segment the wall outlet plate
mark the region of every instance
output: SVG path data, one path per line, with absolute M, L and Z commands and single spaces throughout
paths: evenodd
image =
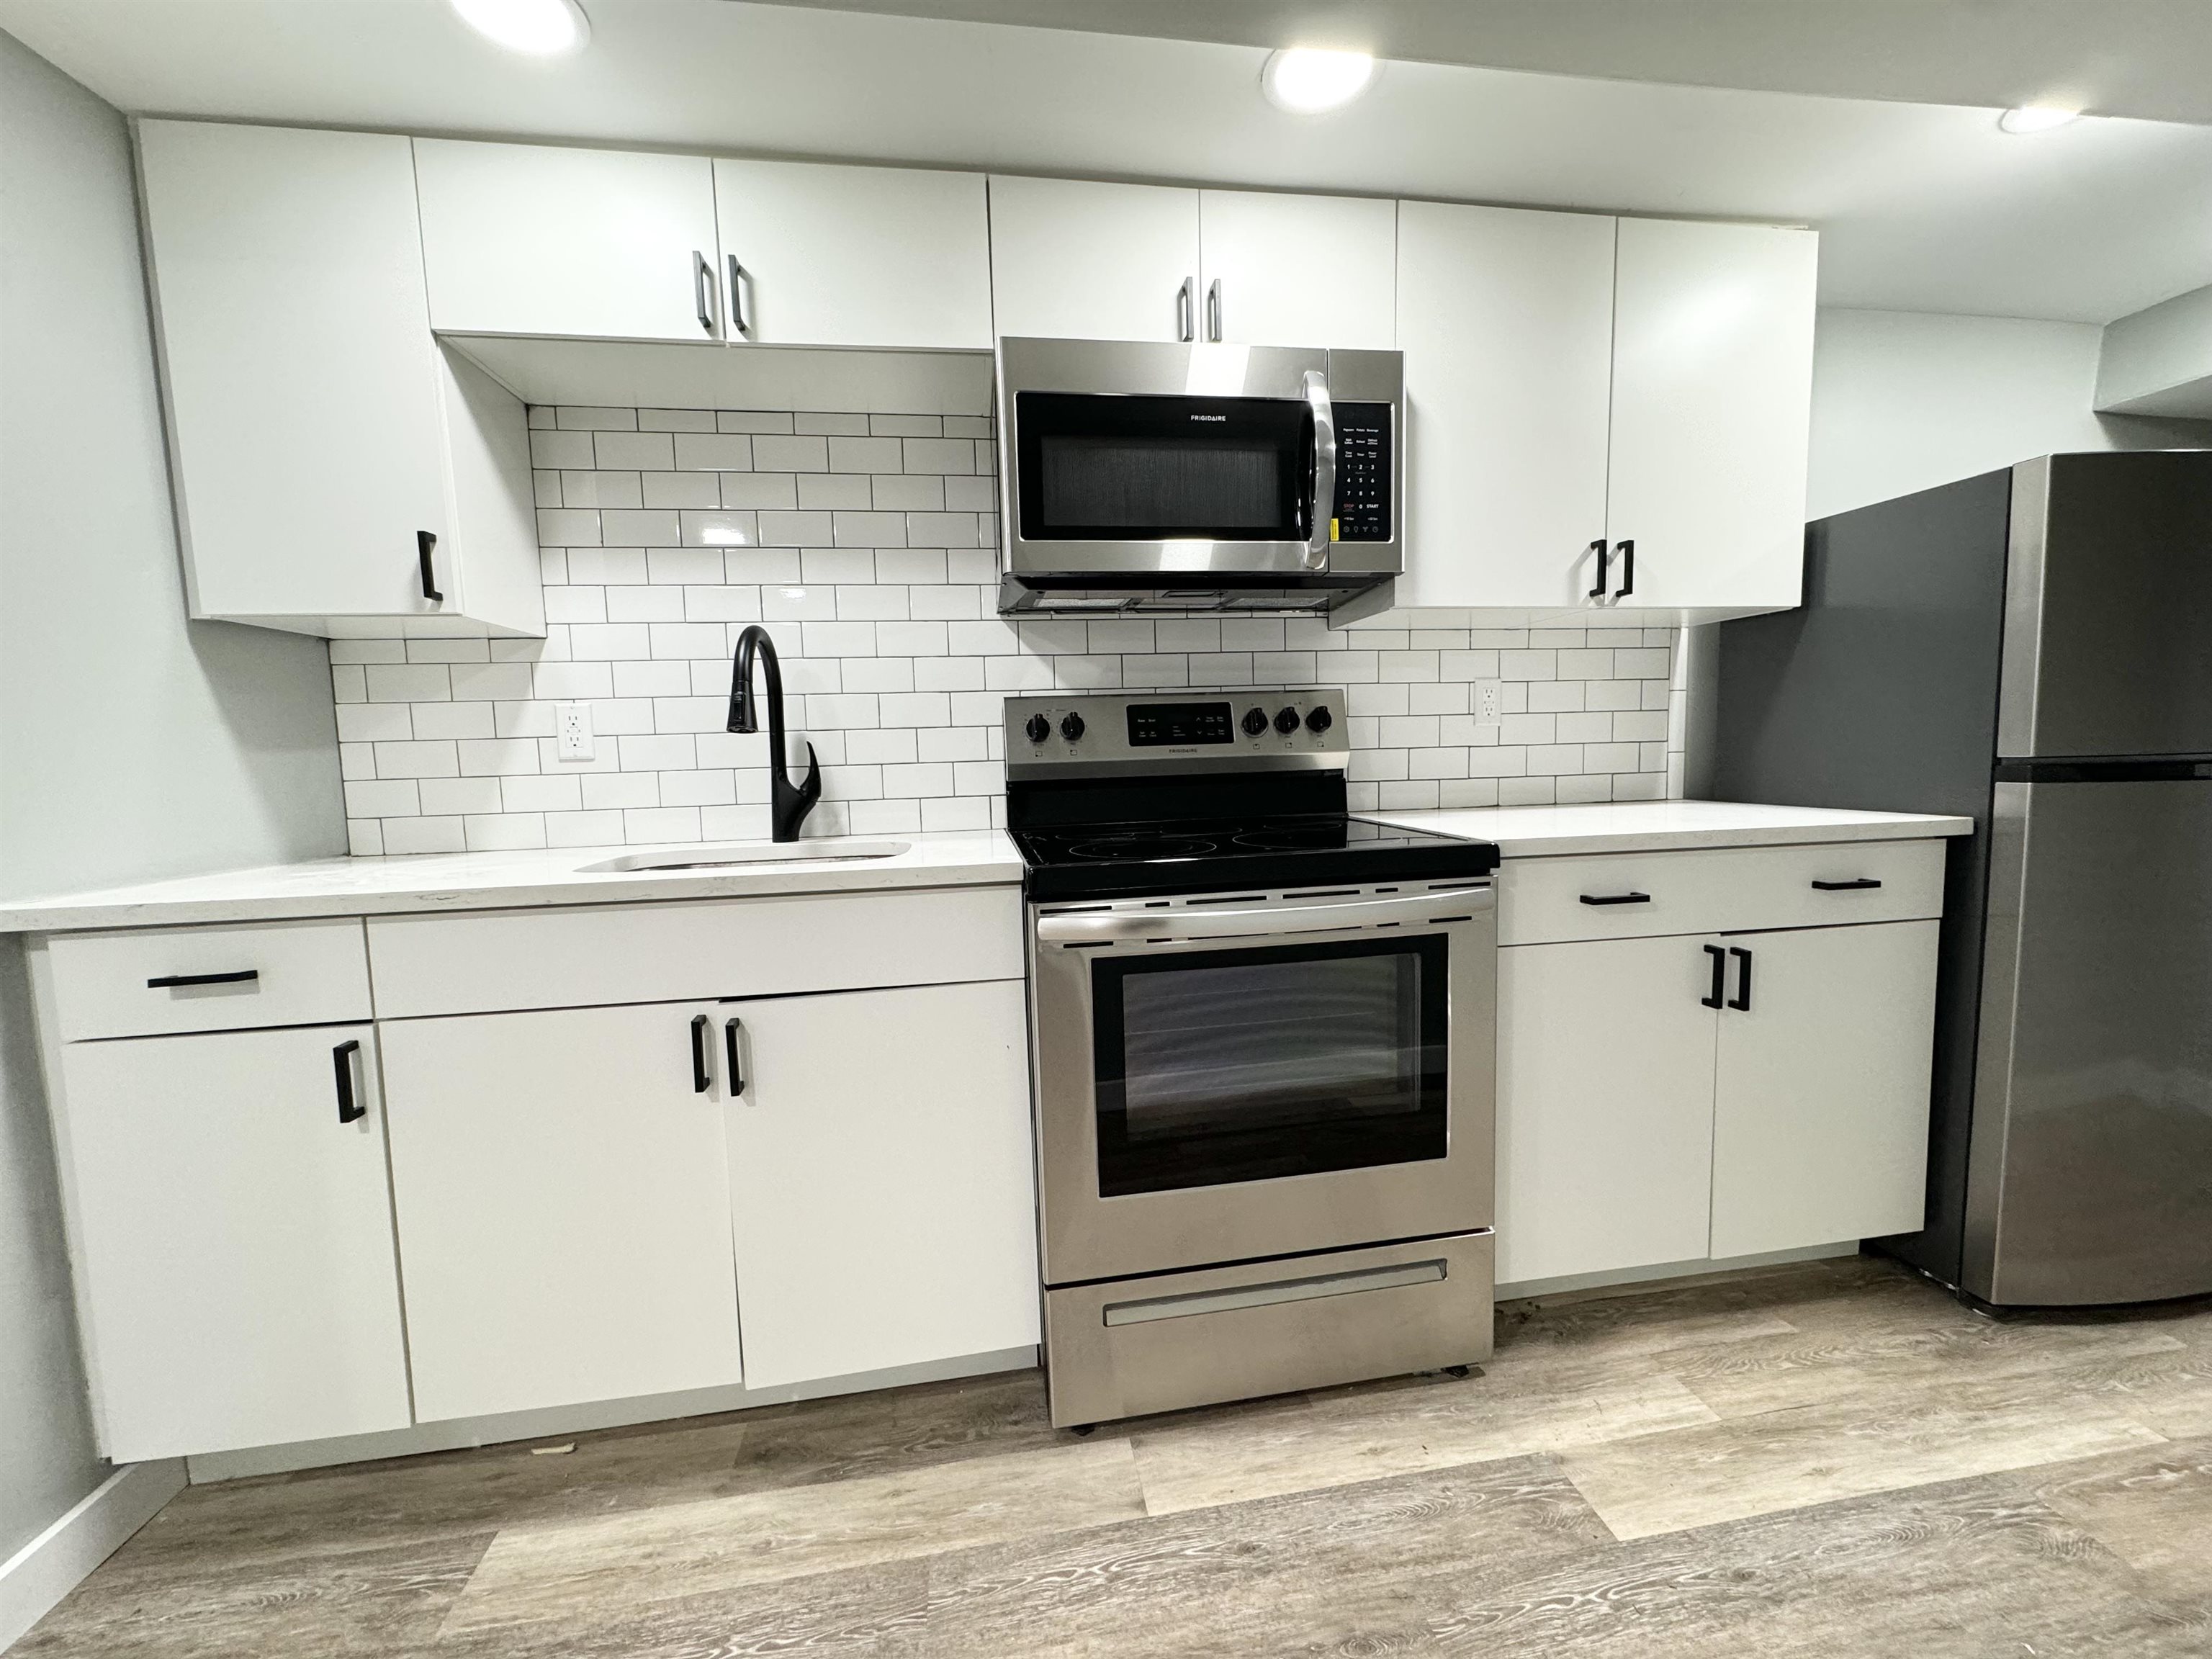
M 586 761 L 595 758 L 595 748 L 589 703 L 581 702 L 561 702 L 555 704 L 558 759 L 563 761 Z
M 1502 682 L 1496 679 L 1485 679 L 1474 682 L 1474 710 L 1476 721 L 1479 725 L 1494 726 L 1501 724 Z

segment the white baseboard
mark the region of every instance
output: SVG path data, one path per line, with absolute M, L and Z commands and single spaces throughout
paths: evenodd
M 12 1645 L 187 1484 L 184 1459 L 169 1459 L 125 1465 L 0 1566 L 0 1650 Z
M 1742 1269 L 1856 1255 L 1861 1248 L 1858 1240 L 1723 1259 L 1705 1258 L 1625 1269 L 1498 1285 L 1494 1295 L 1499 1302 L 1598 1289 L 1630 1288 L 1644 1284 L 1727 1273 Z
M 828 1396 L 1033 1368 L 1039 1363 L 1036 1346 L 1022 1347 L 769 1389 L 731 1386 L 610 1401 L 600 1401 L 425 1424 L 382 1432 L 203 1455 L 186 1459 L 190 1481 L 198 1484 L 426 1453 L 459 1449 L 721 1413 Z

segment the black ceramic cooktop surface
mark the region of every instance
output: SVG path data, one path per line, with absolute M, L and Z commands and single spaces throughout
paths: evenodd
M 1012 830 L 1025 861 L 1030 897 L 1046 899 L 1206 892 L 1247 886 L 1276 889 L 1334 882 L 1359 884 L 1396 878 L 1444 879 L 1483 877 L 1496 868 L 1498 853 L 1492 843 L 1340 816 L 1322 815 L 1157 823 L 1105 823 Z

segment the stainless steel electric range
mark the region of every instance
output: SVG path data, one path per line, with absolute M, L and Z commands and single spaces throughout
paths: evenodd
M 1496 848 L 1488 843 L 1376 824 L 1347 814 L 1346 718 L 1339 691 L 1026 696 L 1006 702 L 1008 827 L 1025 860 L 1047 1369 L 1054 1422 L 1068 1425 L 1474 1362 L 1492 1351 Z

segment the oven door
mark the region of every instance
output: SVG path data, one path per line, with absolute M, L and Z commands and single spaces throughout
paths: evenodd
M 1044 1273 L 1053 1285 L 1480 1230 L 1493 1221 L 1495 912 L 1488 886 L 1408 886 L 1325 896 L 1032 908 L 1032 988 Z
M 1006 338 L 1000 343 L 1000 390 L 1010 572 L 1030 576 L 1158 576 L 1199 574 L 1297 576 L 1327 570 L 1331 550 L 1329 514 L 1315 504 L 1334 502 L 1337 449 L 1325 351 L 1281 348 Z

